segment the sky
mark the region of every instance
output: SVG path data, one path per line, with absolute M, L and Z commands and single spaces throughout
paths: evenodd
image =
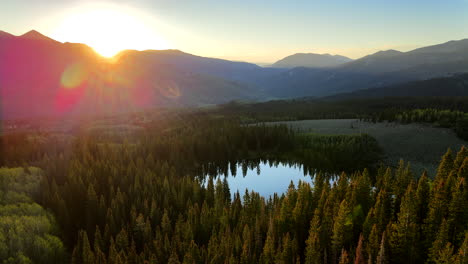
M 302 52 L 339 54 L 355 59 L 380 50 L 393 49 L 405 51 L 420 47 L 468 37 L 468 0 L 301 0 L 169 0 L 105 0 L 101 1 L 79 0 L 0 0 L 0 30 L 19 35 L 33 29 L 62 42 L 78 42 L 88 44 L 102 54 L 111 56 L 121 49 L 178 49 L 196 55 L 259 63 L 270 63 L 292 54 Z

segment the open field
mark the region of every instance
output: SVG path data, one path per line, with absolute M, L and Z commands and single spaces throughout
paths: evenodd
M 383 150 L 386 157 L 386 162 L 392 166 L 396 166 L 401 158 L 406 162 L 410 162 L 411 166 L 417 174 L 421 173 L 425 168 L 430 176 L 434 176 L 441 157 L 449 147 L 456 153 L 463 145 L 468 146 L 468 142 L 460 140 L 451 129 L 438 128 L 420 124 L 408 124 L 406 125 L 394 123 L 377 123 L 361 122 L 355 119 L 336 119 L 334 120 L 310 120 L 296 121 L 270 122 L 266 124 L 286 124 L 303 132 L 311 132 L 321 134 L 353 134 L 366 133 L 376 138 Z

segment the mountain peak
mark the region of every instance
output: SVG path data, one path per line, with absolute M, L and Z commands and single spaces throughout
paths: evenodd
M 0 30 L 0 37 L 13 37 L 15 36 L 7 32 L 3 31 Z
M 297 53 L 286 57 L 278 61 L 271 66 L 274 67 L 284 68 L 303 67 L 312 67 L 316 68 L 329 67 L 334 67 L 350 61 L 352 59 L 339 55 L 323 54 L 309 53 Z
M 35 30 L 31 30 L 26 33 L 20 36 L 22 38 L 26 39 L 43 40 L 52 41 L 56 42 L 56 41 L 42 34 Z
M 387 50 L 382 50 L 375 53 L 370 56 L 372 56 L 389 57 L 399 55 L 403 53 L 397 50 L 391 49 Z

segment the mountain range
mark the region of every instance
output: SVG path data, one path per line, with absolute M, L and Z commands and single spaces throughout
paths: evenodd
M 143 109 L 158 106 L 195 106 L 220 103 L 231 100 L 255 100 L 264 96 L 260 90 L 253 87 L 250 83 L 255 83 L 257 78 L 269 72 L 256 65 L 252 64 L 205 58 L 184 53 L 176 50 L 154 51 L 125 51 L 117 55 L 115 60 L 108 60 L 95 53 L 93 49 L 83 44 L 57 42 L 35 31 L 31 31 L 21 36 L 14 36 L 5 32 L 0 32 L 0 83 L 2 118 L 27 117 L 37 115 L 44 115 L 94 113 L 110 113 Z
M 253 101 L 311 96 L 319 97 L 351 92 L 364 89 L 390 87 L 407 82 L 420 81 L 438 77 L 451 76 L 468 71 L 468 39 L 421 48 L 406 52 L 392 50 L 382 51 L 354 60 L 341 56 L 310 54 L 296 54 L 280 60 L 271 67 L 261 67 L 254 64 L 197 56 L 176 50 L 123 51 L 110 60 L 102 57 L 91 48 L 83 44 L 58 42 L 33 30 L 19 37 L 0 30 L 0 87 L 2 119 L 46 115 L 63 115 L 89 113 L 113 113 L 121 111 L 135 111 L 155 107 L 180 106 L 199 106 L 217 104 L 234 100 Z
M 304 53 L 297 53 L 286 57 L 278 61 L 271 65 L 271 67 L 282 68 L 308 67 L 314 68 L 318 68 L 335 67 L 353 60 L 345 56 L 337 55 L 324 54 Z
M 421 48 L 406 52 L 401 52 L 393 50 L 381 51 L 347 63 L 332 68 L 318 69 L 299 67 L 291 69 L 275 76 L 269 87 L 271 96 L 281 97 L 324 96 L 350 92 L 355 90 L 388 86 L 415 80 L 423 80 L 438 77 L 452 75 L 457 73 L 468 72 L 468 38 L 457 41 L 450 41 L 442 44 Z

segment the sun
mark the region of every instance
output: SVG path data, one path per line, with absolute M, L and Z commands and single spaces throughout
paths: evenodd
M 113 6 L 94 6 L 76 10 L 71 13 L 64 16 L 61 23 L 52 35 L 56 39 L 61 41 L 81 43 L 89 45 L 98 53 L 106 57 L 112 57 L 122 50 L 129 49 L 141 50 L 152 49 L 168 49 L 169 45 L 156 31 L 155 26 L 141 18 L 141 15 Z

